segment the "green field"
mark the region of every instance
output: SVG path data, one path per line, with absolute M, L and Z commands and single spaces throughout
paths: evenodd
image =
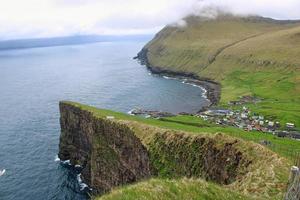
M 284 22 L 257 17 L 245 18 L 225 15 L 220 16 L 216 19 L 204 19 L 197 17 L 190 17 L 186 18 L 187 26 L 182 28 L 166 26 L 157 36 L 144 47 L 148 50 L 147 56 L 150 65 L 177 72 L 190 72 L 202 77 L 210 78 L 221 83 L 222 87 L 222 91 L 220 105 L 227 108 L 228 101 L 235 100 L 244 95 L 253 95 L 264 99 L 261 103 L 254 105 L 250 105 L 252 110 L 258 113 L 279 121 L 283 125 L 288 122 L 295 123 L 297 127 L 300 127 L 300 22 Z

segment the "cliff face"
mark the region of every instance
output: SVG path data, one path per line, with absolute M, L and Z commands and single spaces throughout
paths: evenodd
M 60 102 L 61 120 L 61 135 L 59 149 L 59 159 L 64 160 L 70 159 L 72 165 L 80 164 L 83 168 L 82 175 L 85 182 L 97 193 L 103 194 L 118 186 L 134 182 L 151 177 L 176 178 L 186 177 L 191 178 L 203 178 L 247 194 L 258 195 L 267 195 L 277 192 L 280 196 L 285 184 L 277 174 L 277 169 L 285 169 L 288 165 L 286 161 L 259 145 L 246 142 L 221 134 L 212 135 L 198 134 L 163 129 L 138 122 L 128 116 L 115 113 L 102 112 L 91 107 L 69 102 Z M 114 115 L 115 119 L 106 119 L 108 115 Z M 267 184 L 271 187 L 260 187 L 261 184 Z
M 62 160 L 70 160 L 72 165 L 80 164 L 83 168 L 82 175 L 85 182 L 99 193 L 105 192 L 116 186 L 137 181 L 146 178 L 150 176 L 150 169 L 148 152 L 137 137 L 132 132 L 128 127 L 108 120 L 94 117 L 90 112 L 81 109 L 68 104 L 60 103 L 60 110 L 61 116 L 60 120 L 61 126 L 61 134 L 59 148 L 59 158 Z

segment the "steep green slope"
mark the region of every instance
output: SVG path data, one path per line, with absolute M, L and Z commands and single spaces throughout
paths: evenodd
M 165 28 L 151 41 L 144 47 L 143 51 L 146 58 L 150 67 L 157 67 L 170 71 L 190 73 L 215 80 L 221 83 L 222 87 L 221 104 L 226 105 L 229 100 L 234 100 L 243 95 L 255 95 L 264 98 L 263 102 L 251 108 L 257 112 L 269 116 L 275 120 L 279 120 L 283 124 L 287 122 L 294 122 L 299 128 L 300 124 L 300 57 L 300 25 L 299 21 L 279 21 L 257 17 L 251 17 L 245 18 L 228 15 L 222 15 L 215 19 L 205 19 L 197 17 L 186 17 L 187 27 L 175 27 L 169 26 Z
M 229 136 L 231 131 L 224 129 L 224 134 L 216 131 L 213 126 L 209 133 L 205 127 L 210 125 L 202 122 L 202 128 L 195 125 L 201 122 L 194 118 L 186 119 L 184 115 L 163 120 L 146 119 L 83 105 L 71 102 L 60 102 L 61 116 L 60 120 L 62 129 L 59 156 L 62 160 L 70 160 L 71 164 L 80 164 L 83 168 L 82 175 L 85 182 L 89 184 L 97 194 L 113 191 L 107 198 L 122 198 L 126 196 L 130 199 L 141 198 L 146 195 L 145 199 L 151 199 L 150 195 L 160 188 L 161 196 L 171 200 L 173 194 L 188 200 L 189 194 L 192 199 L 225 199 L 230 196 L 241 199 L 249 199 L 248 196 L 258 199 L 281 199 L 285 191 L 289 170 L 291 164 L 290 160 L 280 156 L 261 145 Z M 138 185 L 126 187 L 114 192 L 114 188 L 134 183 Z M 284 144 L 290 146 L 296 140 L 291 143 L 284 143 L 288 140 L 280 140 Z M 185 124 L 186 121 L 193 121 L 194 125 Z M 255 138 L 255 134 L 244 133 Z M 205 182 L 203 180 L 215 182 L 214 184 Z M 146 180 L 141 183 L 136 182 Z M 154 183 L 157 187 L 153 188 Z M 156 179 L 149 180 L 152 177 Z
M 152 180 L 142 182 L 137 184 L 114 190 L 111 193 L 95 199 L 98 200 L 131 200 L 135 199 L 144 200 L 226 200 L 249 200 L 255 198 L 248 197 L 240 194 L 236 192 L 225 189 L 217 185 L 200 180 L 186 179 L 173 180 L 161 179 L 150 179 Z

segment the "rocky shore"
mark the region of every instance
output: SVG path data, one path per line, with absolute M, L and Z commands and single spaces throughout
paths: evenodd
M 208 107 L 212 106 L 217 105 L 220 99 L 221 89 L 221 85 L 218 83 L 212 80 L 207 78 L 201 77 L 193 73 L 184 72 L 178 71 L 174 71 L 161 68 L 162 67 L 152 66 L 150 63 L 147 56 L 148 50 L 147 48 L 143 48 L 134 59 L 137 59 L 143 65 L 144 65 L 154 74 L 164 75 L 169 76 L 180 79 L 186 79 L 186 83 L 191 83 L 203 87 L 207 92 L 206 96 L 210 103 L 207 107 L 201 109 L 199 112 L 206 110 Z

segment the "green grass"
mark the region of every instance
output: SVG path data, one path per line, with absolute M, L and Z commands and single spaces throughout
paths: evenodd
M 296 152 L 300 152 L 300 141 L 298 141 L 286 138 L 279 138 L 270 134 L 252 131 L 253 132 L 247 132 L 238 128 L 221 126 L 214 124 L 209 123 L 205 121 L 200 118 L 191 116 L 179 116 L 161 119 L 162 120 L 152 119 L 146 119 L 141 117 L 133 116 L 122 113 L 112 111 L 93 107 L 72 102 L 67 102 L 71 104 L 92 112 L 96 116 L 103 118 L 107 116 L 114 116 L 118 120 L 126 120 L 140 122 L 145 124 L 167 129 L 192 132 L 190 133 L 195 134 L 203 134 L 208 133 L 213 134 L 218 133 L 222 133 L 248 141 L 252 141 L 258 143 L 265 139 L 269 141 L 273 144 L 267 147 L 273 151 L 283 156 L 292 160 Z
M 222 93 L 221 104 L 223 104 L 223 107 L 228 107 L 227 104 L 228 101 L 238 99 L 239 96 L 246 95 L 250 95 L 257 96 L 264 99 L 262 102 L 255 104 L 251 104 L 247 105 L 252 111 L 263 115 L 269 119 L 275 120 L 280 122 L 284 126 L 288 122 L 295 123 L 297 127 L 300 127 L 300 99 L 299 94 L 297 91 L 297 87 L 300 87 L 292 80 L 299 74 L 295 73 L 288 73 L 284 74 L 282 73 L 269 71 L 265 70 L 264 72 L 248 72 L 236 71 L 230 74 L 223 82 L 223 89 Z
M 96 117 L 105 118 L 108 116 L 114 116 L 116 121 L 129 127 L 145 146 L 150 154 L 150 159 L 156 172 L 156 180 L 155 185 L 162 185 L 155 189 L 160 189 L 162 198 L 167 199 L 172 199 L 173 195 L 169 191 L 169 186 L 165 183 L 170 183 L 174 184 L 171 191 L 178 195 L 183 199 L 228 199 L 231 195 L 233 198 L 250 199 L 245 196 L 241 196 L 238 192 L 257 198 L 260 197 L 266 199 L 281 199 L 285 188 L 291 162 L 265 149 L 262 146 L 247 142 L 248 140 L 258 142 L 262 139 L 266 139 L 279 146 L 285 147 L 285 149 L 279 148 L 273 150 L 286 157 L 291 158 L 286 149 L 298 145 L 297 141 L 277 138 L 272 136 L 254 132 L 250 133 L 234 128 L 223 127 L 208 123 L 199 118 L 190 116 L 179 116 L 160 119 L 147 119 L 93 107 L 72 102 L 63 102 L 90 112 Z M 232 152 L 239 152 L 242 156 L 239 167 L 230 169 L 231 165 L 227 163 L 225 170 L 233 173 L 237 173 L 237 180 L 233 177 L 233 182 L 224 187 L 202 181 L 201 179 L 181 179 L 189 173 L 189 177 L 200 178 L 207 176 L 203 163 L 200 152 L 206 153 L 224 149 L 228 144 L 232 144 Z M 152 193 L 151 180 L 114 190 L 102 198 L 123 199 L 152 199 Z M 203 183 L 207 187 L 204 192 L 201 190 Z M 228 136 L 235 136 L 243 139 L 242 141 Z M 206 141 L 203 143 L 199 147 L 199 141 Z M 247 167 L 248 160 L 252 164 Z M 144 193 L 145 187 L 149 194 Z M 232 189 L 230 193 L 225 188 Z M 174 180 L 168 180 L 164 178 L 171 178 Z M 182 181 L 187 184 L 182 186 Z M 224 134 L 215 134 L 220 132 Z M 200 190 L 194 190 L 195 187 Z M 101 144 L 101 140 L 97 143 Z M 100 144 L 97 148 L 101 148 Z
M 215 184 L 206 182 L 202 180 L 184 179 L 175 180 L 161 179 L 152 179 L 147 181 L 141 182 L 134 185 L 127 186 L 114 190 L 110 193 L 101 197 L 95 198 L 97 200 L 226 200 L 249 200 L 254 199 L 238 193 L 221 187 Z
M 222 16 L 213 20 L 202 20 L 196 17 L 187 18 L 188 26 L 183 28 L 169 27 L 164 28 L 156 37 L 145 46 L 148 50 L 148 58 L 151 65 L 178 72 L 191 72 L 200 76 L 213 79 L 221 83 L 222 87 L 222 91 L 220 105 L 227 107 L 228 101 L 235 100 L 244 95 L 254 95 L 264 99 L 262 102 L 255 105 L 250 105 L 251 109 L 256 112 L 279 121 L 283 124 L 288 122 L 295 123 L 298 128 L 300 125 L 300 23 L 280 23 L 260 18 L 254 20 L 249 18 L 242 18 L 230 16 Z M 215 58 L 213 62 L 210 61 Z

